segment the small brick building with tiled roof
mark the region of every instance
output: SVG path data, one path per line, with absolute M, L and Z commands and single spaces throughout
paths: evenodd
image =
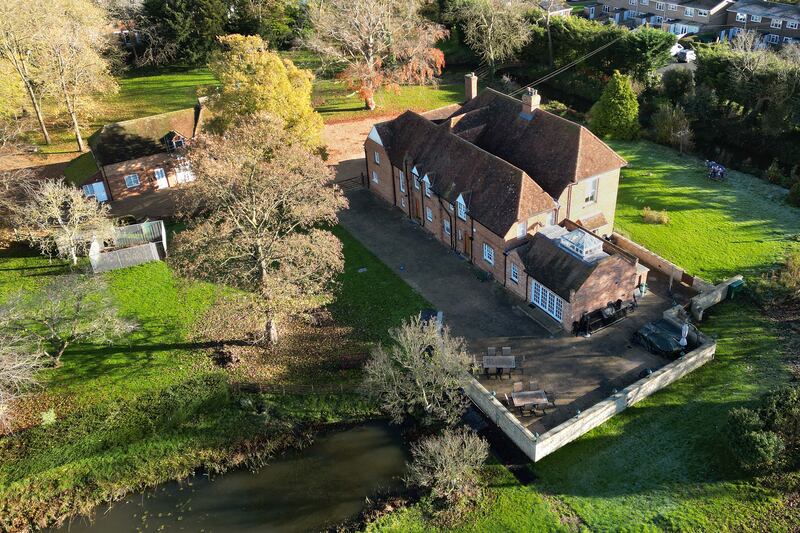
M 509 290 L 539 307 L 568 329 L 585 312 L 590 312 L 613 301 L 632 298 L 634 290 L 642 281 L 635 260 L 624 254 L 602 262 L 602 269 L 583 258 L 560 256 L 571 252 L 535 238 L 541 229 L 577 222 L 581 230 L 597 241 L 612 232 L 620 170 L 627 162 L 584 127 L 540 109 L 538 95 L 529 91 L 521 101 L 488 88 L 478 95 L 475 75 L 466 76 L 466 103 L 419 114 L 408 111 L 392 120 L 375 125 L 365 142 L 368 186 L 373 193 L 397 207 L 447 245 L 504 284 Z M 567 293 L 546 287 L 556 279 L 582 280 Z M 598 290 L 596 279 L 614 280 Z M 543 250 L 550 250 L 549 260 L 539 261 Z M 542 306 L 542 289 L 549 291 Z M 578 271 L 589 273 L 584 277 L 577 275 Z M 531 292 L 536 285 L 538 298 Z

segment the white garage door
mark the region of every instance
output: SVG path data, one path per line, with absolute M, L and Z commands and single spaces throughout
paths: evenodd
M 531 288 L 531 299 L 532 303 L 547 313 L 561 323 L 563 316 L 563 300 L 537 281 L 533 280 Z

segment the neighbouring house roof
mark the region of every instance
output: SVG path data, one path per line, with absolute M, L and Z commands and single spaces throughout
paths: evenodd
M 732 0 L 690 0 L 688 1 L 679 2 L 679 5 L 686 7 L 709 10 L 710 11 L 719 6 L 732 3 Z
M 740 0 L 729 7 L 726 11 L 773 18 L 789 19 L 800 20 L 800 5 L 787 4 L 757 0 Z
M 557 12 L 567 10 L 571 11 L 571 7 L 567 3 L 560 0 L 539 0 L 538 4 L 540 8 L 546 11 L 553 12 Z
M 380 123 L 375 126 L 385 150 L 394 166 L 403 170 L 406 162 L 416 167 L 421 178 L 427 175 L 433 191 L 452 205 L 461 194 L 467 204 L 468 211 L 472 217 L 497 235 L 504 236 L 515 222 L 541 212 L 555 208 L 555 202 L 541 187 L 522 170 L 451 132 L 450 121 L 437 124 L 414 112 L 408 111 L 391 121 Z
M 562 192 L 572 183 L 625 166 L 627 162 L 585 127 L 538 108 L 533 113 L 530 119 L 520 117 L 522 103 L 517 99 L 487 88 L 476 97 L 466 103 L 451 116 L 452 132 L 473 144 L 522 170 L 534 179 L 538 185 L 554 198 L 559 198 Z
M 572 291 L 578 292 L 598 268 L 621 269 L 630 269 L 631 273 L 635 272 L 635 264 L 620 255 L 610 255 L 603 253 L 594 257 L 587 261 L 565 249 L 560 243 L 560 239 L 569 233 L 559 225 L 541 229 L 523 245 L 515 250 L 529 275 L 566 301 L 570 301 Z M 586 233 L 587 238 L 596 237 Z
M 577 223 L 587 229 L 591 230 L 595 230 L 601 227 L 606 225 L 608 223 L 603 213 L 599 212 L 576 220 Z
M 89 145 L 99 165 L 109 165 L 168 151 L 164 139 L 175 134 L 191 139 L 195 136 L 201 124 L 202 108 L 199 104 L 195 107 L 106 125 L 89 137 Z

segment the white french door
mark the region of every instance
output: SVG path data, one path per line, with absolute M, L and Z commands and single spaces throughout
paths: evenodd
M 563 316 L 563 300 L 540 283 L 534 279 L 531 288 L 531 302 L 561 323 Z

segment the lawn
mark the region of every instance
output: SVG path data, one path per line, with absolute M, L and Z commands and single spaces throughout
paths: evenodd
M 674 150 L 650 142 L 637 142 L 613 142 L 612 146 L 631 164 L 622 171 L 616 217 L 616 228 L 692 273 L 714 281 L 739 273 L 752 277 L 780 263 L 789 247 L 797 247 L 800 239 L 800 209 L 791 207 L 785 202 L 786 190 L 741 172 L 730 171 L 728 182 L 706 180 L 703 162 L 693 157 L 680 155 Z M 643 222 L 641 214 L 645 206 L 658 210 L 666 209 L 670 219 L 667 225 L 648 224 Z
M 501 484 L 490 474 L 486 500 L 466 521 L 468 530 L 481 523 L 484 531 L 555 531 L 564 526 L 558 515 L 570 517 L 565 522 L 594 531 L 792 531 L 800 521 L 797 509 L 785 506 L 782 494 L 742 474 L 724 444 L 724 426 L 728 410 L 753 401 L 762 392 L 788 379 L 782 331 L 762 315 L 756 304 L 745 298 L 714 307 L 701 328 L 719 341 L 715 360 L 532 466 L 538 480 L 530 486 L 522 486 L 512 478 Z M 800 234 L 800 210 L 785 205 L 785 192 L 752 176 L 734 172 L 726 184 L 706 180 L 702 161 L 647 142 L 616 142 L 612 144 L 632 165 L 623 171 L 616 218 L 617 229 L 693 273 L 715 280 L 740 272 L 751 278 L 775 266 Z M 371 524 L 370 530 L 409 531 L 433 529 L 416 505 Z M 643 206 L 667 210 L 672 221 L 666 226 L 644 224 L 640 216 Z
M 359 420 L 377 415 L 374 407 L 349 390 L 334 395 L 274 396 L 234 391 L 228 385 L 235 373 L 219 369 L 191 336 L 193 326 L 222 292 L 216 285 L 180 281 L 165 263 L 157 262 L 102 274 L 121 313 L 137 320 L 141 329 L 112 345 L 76 345 L 64 354 L 62 367 L 41 371 L 42 386 L 23 403 L 25 429 L 0 438 L 0 499 L 3 510 L 0 530 L 15 529 L 33 520 L 50 521 L 139 487 L 185 476 L 201 466 L 209 470 L 221 470 L 260 453 L 268 453 L 294 443 L 298 433 L 315 424 Z M 342 229 L 335 229 L 344 242 L 345 267 L 331 312 L 338 326 L 363 345 L 383 338 L 387 329 L 425 306 L 425 301 Z M 16 290 L 36 291 L 51 279 L 68 271 L 60 262 L 52 263 L 19 245 L 0 253 L 0 303 Z M 325 368 L 326 376 L 351 386 L 356 368 Z M 52 410 L 56 416 L 55 424 L 43 424 L 42 413 Z M 300 375 L 313 383 L 317 372 Z M 337 362 L 330 356 L 327 364 Z

